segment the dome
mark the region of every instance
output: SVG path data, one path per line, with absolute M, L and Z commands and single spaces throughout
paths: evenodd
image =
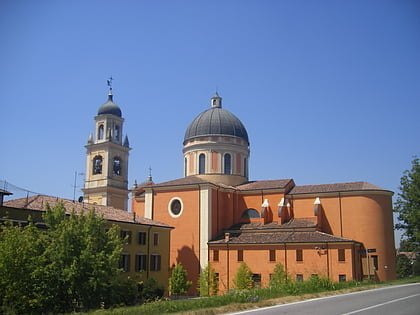
M 212 99 L 212 107 L 198 115 L 191 123 L 186 131 L 184 139 L 184 143 L 192 138 L 201 136 L 218 135 L 224 135 L 238 137 L 249 143 L 247 131 L 241 121 L 234 115 L 221 107 L 221 99 L 216 92 Z
M 121 110 L 118 105 L 116 105 L 113 101 L 113 96 L 114 95 L 110 94 L 108 96 L 108 101 L 100 107 L 98 111 L 98 115 L 102 115 L 109 114 L 114 115 L 120 117 L 122 116 L 122 114 Z

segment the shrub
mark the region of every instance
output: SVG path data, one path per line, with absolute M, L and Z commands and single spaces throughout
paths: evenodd
M 186 270 L 183 267 L 181 263 L 179 263 L 173 268 L 171 277 L 169 280 L 170 292 L 174 295 L 181 295 L 186 293 L 191 286 L 192 282 L 187 280 L 188 274 Z
M 252 280 L 253 273 L 245 262 L 242 262 L 233 280 L 234 285 L 236 290 L 245 290 L 253 288 L 253 278 Z
M 219 281 L 214 269 L 211 265 L 210 262 L 202 271 L 200 274 L 199 279 L 199 286 L 200 296 L 207 297 L 213 295 L 217 295 L 218 291 L 218 287 Z
M 153 278 L 149 278 L 143 283 L 140 290 L 140 294 L 144 302 L 156 301 L 157 300 L 162 298 L 164 294 L 165 290 L 164 291 L 164 286 L 157 281 L 157 280 Z

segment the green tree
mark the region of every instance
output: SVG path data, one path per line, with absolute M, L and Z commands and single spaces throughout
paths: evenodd
M 245 262 L 242 262 L 233 280 L 234 285 L 237 290 L 244 290 L 253 288 L 254 283 L 253 282 L 253 274 L 251 270 Z
M 43 268 L 44 259 L 43 254 L 48 240 L 45 237 L 31 222 L 27 227 L 15 226 L 11 224 L 6 224 L 0 228 L 0 313 L 21 314 L 39 313 L 43 310 L 46 303 L 50 298 L 50 294 L 44 295 L 42 289 L 44 285 L 42 276 L 40 272 Z
M 95 215 L 93 210 L 77 215 L 73 213 L 69 216 L 65 216 L 65 209 L 62 203 L 57 203 L 52 209 L 48 204 L 44 219 L 48 227 L 47 233 L 52 240 L 46 250 L 45 254 L 49 263 L 46 267 L 47 275 L 51 276 L 49 280 L 50 286 L 55 284 L 58 291 L 65 291 L 64 296 L 61 292 L 56 298 L 64 303 L 63 307 L 67 309 L 71 307 L 76 310 L 81 309 L 89 309 L 98 307 L 104 302 L 104 296 L 108 295 L 107 291 L 111 289 L 111 284 L 116 277 L 120 276 L 118 265 L 122 250 L 123 242 L 120 238 L 117 225 L 112 226 L 108 231 L 106 221 L 102 218 Z
M 277 288 L 282 286 L 287 283 L 287 274 L 284 270 L 284 268 L 282 264 L 281 263 L 277 263 L 274 268 L 273 273 L 270 279 L 269 284 L 270 287 L 275 287 Z
M 404 174 L 401 179 L 399 188 L 400 192 L 395 203 L 395 210 L 398 214 L 399 223 L 395 224 L 395 228 L 404 230 L 404 239 L 412 243 L 415 251 L 419 252 L 420 238 L 420 161 L 416 156 L 413 161 L 411 170 L 404 171 Z
M 174 295 L 181 295 L 186 293 L 191 286 L 192 282 L 187 280 L 188 276 L 187 272 L 183 267 L 181 263 L 179 263 L 173 268 L 171 277 L 169 280 L 169 284 L 170 292 Z
M 199 278 L 199 284 L 200 296 L 206 296 L 217 295 L 218 291 L 218 287 L 219 281 L 218 277 L 210 263 L 201 271 Z
M 410 261 L 407 256 L 403 254 L 400 254 L 396 256 L 396 266 L 397 278 L 402 279 L 400 278 L 405 278 L 411 275 L 412 273 L 412 266 Z
M 61 313 L 101 307 L 101 305 L 110 306 L 109 297 L 115 296 L 115 290 L 121 287 L 118 280 L 121 276 L 118 264 L 122 249 L 122 241 L 119 236 L 118 227 L 114 226 L 106 231 L 107 224 L 105 220 L 95 215 L 93 211 L 83 214 L 66 216 L 64 207 L 62 203 L 57 203 L 53 208 L 48 205 L 44 218 L 48 228 L 44 230 L 38 229 L 31 223 L 25 227 L 6 225 L 0 229 L 0 304 L 4 311 L 8 313 Z M 112 303 L 122 303 L 114 299 Z

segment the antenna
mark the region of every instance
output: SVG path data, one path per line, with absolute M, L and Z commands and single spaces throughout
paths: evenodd
M 149 172 L 148 181 L 152 181 L 152 169 L 150 165 L 149 167 Z

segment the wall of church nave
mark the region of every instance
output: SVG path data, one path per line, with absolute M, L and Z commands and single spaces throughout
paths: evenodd
M 134 212 L 138 215 L 144 217 L 145 217 L 145 202 L 144 198 L 142 198 L 138 200 L 135 198 L 131 198 L 131 206 L 132 212 Z
M 200 268 L 200 191 L 197 189 L 165 191 L 156 191 L 153 195 L 152 208 L 152 219 L 158 221 L 166 223 L 174 228 L 171 233 L 170 256 L 170 266 L 173 267 L 178 263 L 182 263 L 184 267 L 188 272 L 190 280 L 194 281 L 194 291 L 196 287 L 196 281 Z
M 354 256 L 351 244 L 341 245 L 332 245 L 328 248 L 323 249 L 323 244 L 275 245 L 241 245 L 237 244 L 223 245 L 210 245 L 209 256 L 209 260 L 215 271 L 219 276 L 219 292 L 222 294 L 234 288 L 234 279 L 239 267 L 243 261 L 246 263 L 253 273 L 256 286 L 265 287 L 269 285 L 270 278 L 274 271 L 276 264 L 281 263 L 289 278 L 299 281 L 303 280 L 307 280 L 314 275 L 330 278 L 333 282 L 355 280 L 359 280 L 355 271 L 361 260 Z
M 217 189 L 212 189 L 212 203 L 212 210 L 211 239 L 213 239 L 224 232 L 222 231 L 232 226 L 235 222 L 233 213 L 236 205 L 235 196 L 233 192 L 225 191 L 221 191 Z

